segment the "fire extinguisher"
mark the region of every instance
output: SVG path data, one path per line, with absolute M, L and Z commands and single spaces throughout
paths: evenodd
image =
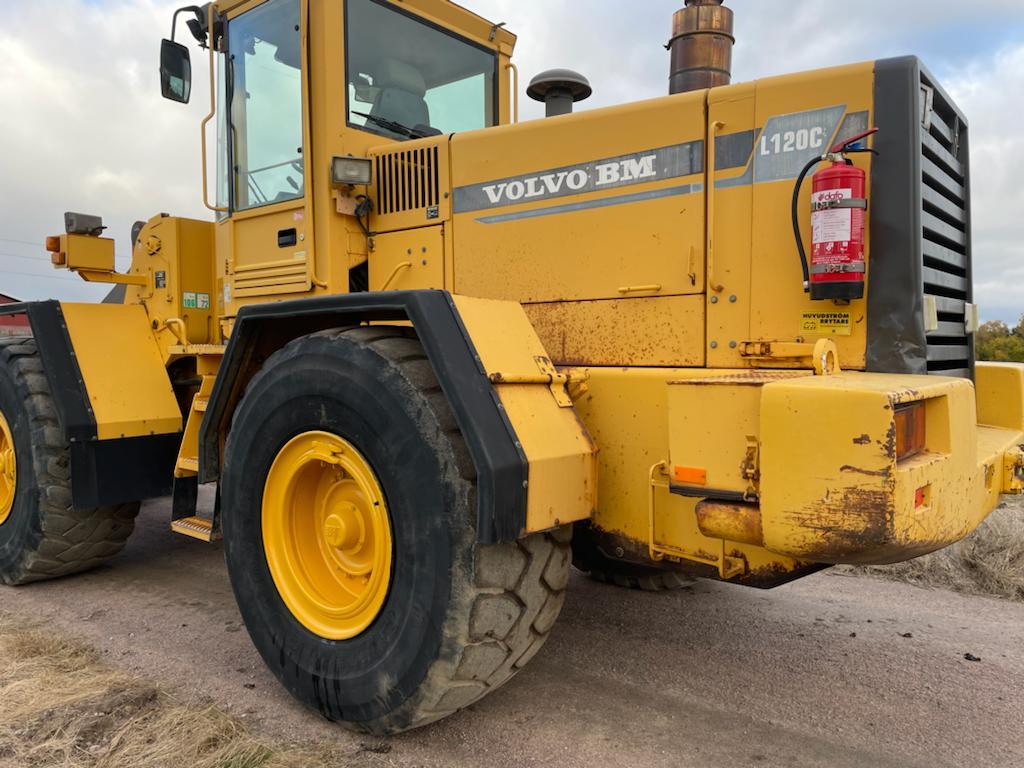
M 864 229 L 867 206 L 865 172 L 853 164 L 845 155 L 873 150 L 851 146 L 879 131 L 874 128 L 835 145 L 825 155 L 813 158 L 802 170 L 795 185 L 792 202 L 792 222 L 803 274 L 804 290 L 814 300 L 848 300 L 864 297 L 866 266 L 864 248 Z M 802 187 L 808 173 L 820 162 L 831 162 L 830 166 L 819 171 L 812 177 L 812 248 L 809 262 L 800 231 L 799 200 Z

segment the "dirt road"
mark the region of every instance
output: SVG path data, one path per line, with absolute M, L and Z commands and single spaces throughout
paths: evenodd
M 218 548 L 174 536 L 167 530 L 168 510 L 165 501 L 146 506 L 131 544 L 110 567 L 83 577 L 0 592 L 0 608 L 42 619 L 99 647 L 111 662 L 198 697 L 209 697 L 252 724 L 253 731 L 286 741 L 332 740 L 373 754 L 373 762 L 403 766 L 648 766 L 1016 766 L 1024 762 L 1024 605 L 916 588 L 872 579 L 820 574 L 768 593 L 704 582 L 674 595 L 633 593 L 595 584 L 575 573 L 568 603 L 548 645 L 519 677 L 487 700 L 440 724 L 384 742 L 348 734 L 296 705 L 263 667 L 241 624 Z

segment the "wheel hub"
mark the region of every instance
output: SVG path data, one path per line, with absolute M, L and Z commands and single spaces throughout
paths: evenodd
M 315 634 L 326 639 L 341 640 L 358 636 L 373 622 L 383 606 L 390 584 L 393 545 L 389 515 L 383 492 L 368 461 L 349 441 L 325 432 L 307 432 L 294 438 L 279 451 L 265 482 L 262 512 L 263 541 L 269 569 L 283 601 L 297 620 Z
M 0 412 L 0 526 L 6 521 L 12 511 L 16 490 L 17 469 L 13 436 L 6 418 Z

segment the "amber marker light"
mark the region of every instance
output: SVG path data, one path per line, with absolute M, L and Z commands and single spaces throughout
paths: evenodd
M 919 402 L 897 406 L 895 413 L 896 452 L 896 461 L 902 461 L 922 453 L 925 449 L 926 434 L 925 409 L 925 403 Z

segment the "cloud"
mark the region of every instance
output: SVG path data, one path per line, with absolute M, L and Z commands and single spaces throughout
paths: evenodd
M 975 299 L 980 305 L 985 319 L 1001 319 L 1014 324 L 1024 312 L 1024 245 L 1022 238 L 1024 215 L 1024 134 L 1020 127 L 1017 101 L 1024 93 L 1024 41 L 1018 45 L 995 52 L 991 57 L 977 61 L 945 84 L 952 97 L 969 116 L 972 172 L 972 215 L 974 258 Z
M 0 104 L 0 177 L 5 203 L 0 209 L 0 251 L 0 289 L 30 297 L 97 298 L 104 290 L 52 271 L 34 243 L 60 229 L 64 209 L 104 214 L 125 267 L 131 223 L 160 211 L 208 219 L 200 200 L 199 123 L 206 110 L 205 63 L 195 58 L 196 81 L 191 105 L 183 107 L 161 100 L 156 69 L 159 39 L 166 35 L 176 3 L 153 0 L 16 0 L 4 4 L 5 21 L 0 30 Z M 976 288 L 984 316 L 1014 320 L 1024 307 L 1014 287 L 1024 281 L 1024 256 L 1017 231 L 1024 205 L 1024 136 L 1016 116 L 1024 89 L 1024 4 L 1017 0 L 913 0 L 865 0 L 838 13 L 836 4 L 812 0 L 771 3 L 760 0 L 729 0 L 737 17 L 736 80 L 742 80 L 908 53 L 919 53 L 969 116 L 971 124 Z M 520 0 L 460 0 L 482 16 L 506 23 L 519 37 L 516 56 L 524 87 L 531 77 L 546 68 L 570 67 L 589 76 L 595 95 L 580 108 L 593 108 L 666 94 L 670 63 L 663 46 L 670 34 L 672 14 L 683 0 L 524 2 Z M 544 107 L 522 96 L 522 118 L 541 118 Z
M 130 258 L 128 236 L 133 221 L 164 211 L 206 217 L 198 202 L 199 176 L 198 126 L 209 94 L 199 77 L 190 108 L 178 107 L 159 98 L 158 43 L 167 33 L 174 5 L 150 0 L 98 4 L 71 0 L 23 0 L 5 5 L 5 23 L 0 29 L 0 103 L 5 107 L 0 113 L 0 174 L 4 203 L 0 210 L 0 291 L 27 298 L 99 299 L 109 288 L 88 285 L 72 275 L 53 271 L 41 246 L 44 236 L 62 231 L 64 210 L 101 214 L 116 240 L 120 268 L 125 268 Z

